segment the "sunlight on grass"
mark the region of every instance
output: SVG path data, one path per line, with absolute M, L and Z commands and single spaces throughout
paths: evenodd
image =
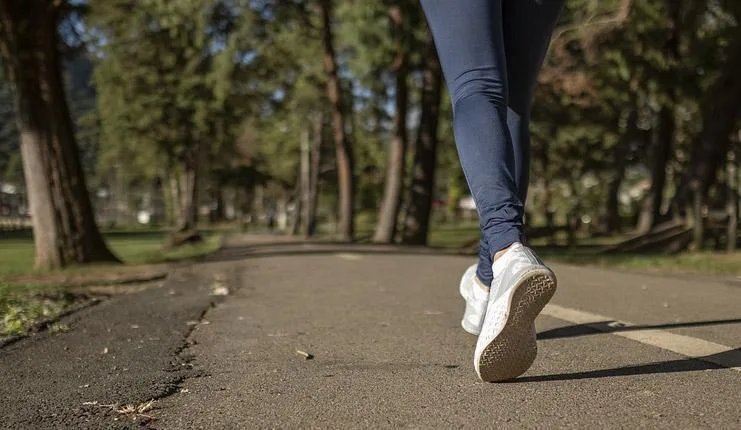
M 540 255 L 546 260 L 563 262 L 580 265 L 588 265 L 600 267 L 662 273 L 690 273 L 716 275 L 741 275 L 741 253 L 729 254 L 718 252 L 684 253 L 673 255 L 635 254 L 599 254 L 593 249 L 565 248 L 537 248 Z
M 469 223 L 434 225 L 431 229 L 429 239 L 429 246 L 445 248 L 459 248 L 476 244 L 480 236 L 479 226 L 477 222 Z
M 185 245 L 172 251 L 165 251 L 161 248 L 167 233 L 149 231 L 133 232 L 113 232 L 104 235 L 108 244 L 114 253 L 128 265 L 161 263 L 197 257 L 212 252 L 218 248 L 220 241 L 220 233 L 205 233 L 203 242 L 193 245 Z M 33 238 L 27 238 L 0 239 L 0 276 L 5 276 L 35 273 L 33 269 L 34 255 Z M 81 267 L 72 267 L 64 271 L 73 271 L 85 270 Z
M 9 239 L 7 240 L 0 240 L 0 275 L 5 275 L 29 272 L 33 270 L 34 256 L 34 249 L 32 239 Z
M 12 279 L 13 275 L 30 275 L 30 282 L 0 282 L 0 337 L 22 334 L 41 320 L 54 319 L 73 305 L 89 299 L 79 295 L 71 294 L 61 287 L 52 285 L 46 285 L 35 278 L 42 279 L 51 275 L 64 275 L 51 282 L 62 284 L 69 282 L 60 279 L 67 276 L 83 274 L 87 277 L 91 276 L 103 283 L 111 276 L 128 277 L 141 271 L 137 265 L 144 265 L 190 259 L 215 251 L 220 245 L 221 234 L 214 232 L 205 233 L 203 242 L 193 245 L 186 245 L 166 252 L 162 248 L 166 232 L 151 231 L 116 231 L 105 234 L 106 240 L 114 253 L 126 263 L 125 265 L 98 264 L 89 266 L 73 266 L 60 271 L 41 272 L 33 270 L 34 252 L 33 241 L 31 236 L 0 240 L 0 278 Z
M 40 287 L 36 285 L 10 285 L 0 283 L 0 337 L 10 336 L 23 333 L 39 321 L 47 319 L 53 319 L 62 313 L 74 303 L 79 302 L 79 298 L 65 293 L 62 289 L 54 287 Z

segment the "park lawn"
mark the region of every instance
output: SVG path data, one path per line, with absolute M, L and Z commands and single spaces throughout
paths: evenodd
M 741 277 L 741 253 L 707 252 L 682 253 L 673 255 L 651 254 L 599 254 L 592 248 L 584 248 L 575 247 L 562 249 L 550 248 L 543 248 L 537 249 L 543 258 L 550 261 L 559 261 L 571 264 L 656 273 L 689 274 L 698 274 Z
M 117 256 L 124 261 L 124 265 L 101 264 L 72 267 L 57 271 L 37 271 L 33 270 L 34 254 L 33 242 L 31 236 L 0 239 L 0 339 L 25 332 L 43 320 L 52 320 L 72 307 L 92 299 L 78 290 L 72 291 L 76 282 L 108 284 L 120 279 L 157 274 L 165 269 L 157 264 L 191 259 L 215 251 L 220 245 L 221 234 L 217 232 L 205 232 L 202 244 L 187 245 L 166 252 L 161 248 L 167 233 L 160 231 L 117 231 L 104 234 L 106 241 Z M 51 325 L 51 330 L 64 330 L 63 326 Z
M 45 320 L 52 320 L 76 304 L 82 304 L 90 298 L 70 293 L 65 287 L 34 285 L 9 284 L 0 282 L 0 342 L 4 338 L 15 335 L 22 334 L 39 322 Z M 54 329 L 64 330 L 64 326 L 59 325 L 50 327 Z
M 478 222 L 469 222 L 467 223 L 445 224 L 438 224 L 431 227 L 429 238 L 429 245 L 432 247 L 458 249 L 478 246 L 478 242 L 480 235 L 480 230 Z
M 166 251 L 161 248 L 167 232 L 161 231 L 143 231 L 117 231 L 104 234 L 106 241 L 114 253 L 127 265 L 155 264 L 193 258 L 212 252 L 218 248 L 220 241 L 220 234 L 213 232 L 204 233 L 204 241 L 199 244 L 183 246 L 174 250 Z M 34 256 L 33 240 L 30 236 L 10 239 L 0 239 L 0 281 L 14 275 L 37 275 L 41 277 L 52 272 L 41 272 L 33 270 Z M 119 267 L 115 265 L 94 265 L 90 266 L 71 267 L 60 272 L 74 272 L 104 270 Z
M 549 261 L 580 265 L 658 273 L 720 275 L 718 276 L 741 276 L 741 252 L 730 254 L 722 252 L 710 252 L 684 253 L 673 255 L 649 254 L 599 254 L 599 248 L 618 243 L 626 238 L 624 235 L 592 238 L 579 237 L 579 245 L 571 247 L 547 247 L 545 239 L 534 240 L 531 244 L 538 252 L 541 257 Z M 435 225 L 430 232 L 430 245 L 434 247 L 458 249 L 478 246 L 479 228 L 477 223 L 463 223 L 452 225 Z

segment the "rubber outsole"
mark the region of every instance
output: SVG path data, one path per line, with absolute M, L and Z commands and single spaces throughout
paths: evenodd
M 483 350 L 479 359 L 477 372 L 482 380 L 488 382 L 503 381 L 513 379 L 523 374 L 533 363 L 537 354 L 537 346 L 534 322 L 537 316 L 556 292 L 557 281 L 554 274 L 548 270 L 538 270 L 524 276 L 515 288 L 509 303 L 508 317 L 504 327 L 498 336 L 493 339 Z

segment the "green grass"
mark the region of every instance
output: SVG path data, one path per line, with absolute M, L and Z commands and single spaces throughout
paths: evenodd
M 106 241 L 114 253 L 128 265 L 150 264 L 181 260 L 196 257 L 213 251 L 219 246 L 220 234 L 216 232 L 207 232 L 203 234 L 205 241 L 194 245 L 186 245 L 170 251 L 163 251 L 162 245 L 166 236 L 166 231 L 112 231 L 104 234 Z M 0 239 L 0 277 L 4 276 L 43 273 L 34 271 L 34 248 L 31 236 Z M 85 270 L 85 267 L 72 267 L 64 271 L 73 271 Z
M 674 255 L 648 254 L 598 254 L 593 247 L 575 248 L 537 248 L 539 254 L 545 259 L 552 261 L 559 261 L 574 264 L 639 271 L 661 273 L 673 273 L 678 274 L 687 273 L 732 276 L 741 276 L 741 254 L 737 253 L 731 254 L 715 252 L 682 253 Z
M 20 334 L 26 331 L 39 321 L 56 318 L 73 304 L 81 302 L 83 298 L 67 293 L 64 289 L 57 287 L 40 287 L 36 285 L 13 285 L 0 283 L 0 338 Z
M 43 282 L 44 278 L 56 279 L 81 274 L 96 276 L 122 272 L 120 276 L 130 276 L 131 272 L 121 271 L 127 268 L 136 269 L 137 265 L 141 265 L 171 262 L 193 258 L 215 251 L 220 243 L 221 231 L 207 231 L 203 233 L 204 241 L 194 245 L 187 245 L 168 251 L 163 250 L 162 245 L 166 236 L 165 231 L 139 230 L 118 230 L 105 233 L 106 241 L 116 255 L 124 261 L 125 265 L 101 265 L 70 267 L 60 271 L 33 271 L 34 257 L 33 239 L 28 232 L 13 232 L 12 237 L 0 239 L 0 338 L 23 333 L 39 321 L 55 318 L 75 304 L 88 299 L 83 296 L 70 293 L 66 288 L 53 284 L 60 281 Z M 20 275 L 30 277 L 31 281 L 12 282 L 13 277 Z
M 649 254 L 602 254 L 597 251 L 602 247 L 615 244 L 625 239 L 625 236 L 611 236 L 588 238 L 581 235 L 578 239 L 579 246 L 570 247 L 548 247 L 545 238 L 533 240 L 531 244 L 545 260 L 581 265 L 659 273 L 672 273 L 679 274 L 686 273 L 729 276 L 741 276 L 741 253 L 730 254 L 719 252 L 683 253 L 675 255 Z M 478 223 L 461 223 L 453 225 L 437 225 L 430 231 L 430 245 L 435 247 L 452 248 L 475 245 L 479 235 Z M 565 236 L 556 238 L 559 243 L 565 243 Z
M 444 248 L 461 248 L 465 246 L 477 245 L 477 241 L 480 236 L 480 231 L 478 222 L 469 222 L 467 223 L 449 224 L 437 225 L 433 226 L 430 232 L 429 241 L 430 246 Z

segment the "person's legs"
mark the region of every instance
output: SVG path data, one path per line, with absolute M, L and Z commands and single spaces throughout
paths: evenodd
M 474 355 L 474 366 L 481 380 L 493 382 L 518 377 L 530 367 L 537 353 L 534 320 L 556 291 L 557 277 L 522 242 L 523 202 L 527 187 L 528 141 L 526 126 L 532 89 L 542 58 L 533 65 L 530 75 L 524 77 L 514 94 L 525 108 L 519 103 L 511 108 L 513 127 L 523 131 L 514 142 L 508 127 L 508 99 L 512 91 L 508 86 L 508 76 L 523 73 L 529 55 L 516 56 L 518 67 L 508 66 L 504 27 L 517 29 L 512 50 L 531 49 L 533 33 L 549 36 L 532 21 L 524 21 L 529 15 L 515 6 L 513 10 L 503 8 L 503 2 L 535 2 L 539 0 L 421 0 L 433 34 L 453 105 L 455 138 L 460 160 L 479 213 L 483 243 L 476 275 L 481 280 L 489 275 L 481 270 L 491 268 L 491 290 L 473 288 L 475 283 L 467 280 L 472 268 L 466 271 L 461 283 L 461 293 L 467 304 L 462 326 L 471 333 L 479 332 Z M 501 257 L 494 259 L 497 253 L 506 249 Z
M 482 233 L 492 254 L 522 239 L 522 226 L 523 204 L 517 193 L 515 159 L 510 135 L 507 125 L 507 69 L 503 35 L 502 0 L 422 0 L 421 2 L 434 37 L 443 71 L 453 104 L 455 138 L 459 156 L 470 190 L 477 206 Z
M 520 198 L 525 203 L 527 195 L 529 182 L 530 150 L 530 137 L 529 128 L 533 94 L 541 67 L 546 54 L 553 30 L 565 0 L 505 0 L 503 6 L 503 26 L 509 81 L 507 124 L 513 141 L 517 185 Z
M 516 182 L 519 197 L 524 205 L 526 201 L 529 183 L 530 145 L 529 127 L 533 93 L 555 24 L 565 0 L 503 0 L 503 34 L 505 47 L 508 82 L 508 96 L 507 125 L 512 139 Z M 485 285 L 490 285 L 492 280 L 491 261 L 491 252 L 483 235 L 480 243 L 479 262 L 477 276 Z

